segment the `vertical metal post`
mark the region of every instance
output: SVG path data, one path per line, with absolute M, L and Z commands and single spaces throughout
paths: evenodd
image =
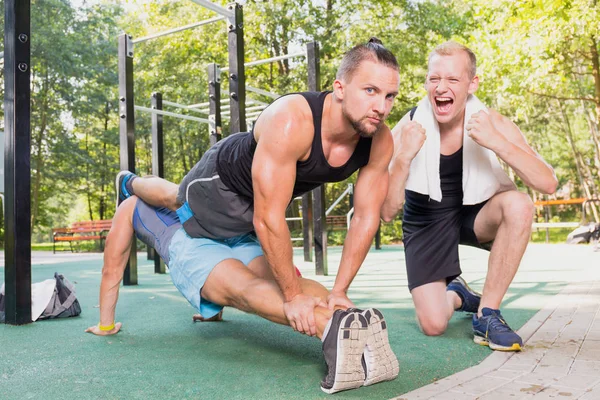
M 164 178 L 164 174 L 163 125 L 163 116 L 158 114 L 152 113 L 151 118 L 152 146 L 152 174 L 161 178 Z M 154 272 L 162 274 L 166 273 L 166 268 L 164 262 L 154 249 L 152 249 L 154 265 Z M 156 92 L 151 95 L 151 108 L 159 110 L 163 110 L 163 101 L 161 93 Z
M 119 106 L 120 128 L 120 169 L 135 172 L 135 147 L 134 102 L 133 67 L 133 45 L 131 36 L 123 34 L 118 37 L 118 66 L 119 88 Z M 124 285 L 137 285 L 137 242 L 134 237 L 128 263 L 124 272 L 123 281 Z
M 375 249 L 377 250 L 381 250 L 381 223 L 380 221 L 375 237 Z
M 221 113 L 220 94 L 221 93 L 220 86 L 221 80 L 220 76 L 221 72 L 219 66 L 215 63 L 210 63 L 208 67 L 209 95 L 209 132 L 210 146 L 212 146 L 218 142 L 222 137 L 222 128 Z
M 313 230 L 313 223 L 312 192 L 306 192 L 302 197 L 302 217 L 303 237 L 304 259 L 305 261 L 312 262 L 313 260 Z
M 230 104 L 230 134 L 246 131 L 245 104 L 245 80 L 244 57 L 243 15 L 243 9 L 241 5 L 237 3 L 232 3 L 227 7 L 233 12 L 233 16 L 228 18 L 228 28 L 229 82 Z
M 5 193 L 6 207 L 5 230 L 5 314 L 7 324 L 18 325 L 31 323 L 31 260 L 30 149 L 31 133 L 30 126 L 30 0 L 5 0 L 4 78 L 5 84 L 4 116 L 5 120 Z
M 321 186 L 313 190 L 313 209 L 314 231 L 315 265 L 317 275 L 328 275 L 327 252 L 327 228 L 325 210 L 326 212 L 325 197 L 325 185 Z M 319 47 L 317 42 L 308 42 L 307 47 L 308 79 L 308 87 L 309 91 L 320 91 L 320 85 Z

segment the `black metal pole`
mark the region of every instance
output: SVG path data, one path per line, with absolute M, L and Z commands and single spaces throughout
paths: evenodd
M 210 146 L 212 146 L 222 139 L 222 123 L 221 119 L 220 88 L 221 79 L 220 76 L 221 72 L 219 66 L 215 63 L 208 64 L 209 95 L 209 134 Z
M 305 261 L 312 262 L 313 260 L 313 249 L 312 247 L 314 239 L 313 236 L 313 225 L 312 190 L 311 192 L 305 193 L 302 197 L 302 216 L 303 236 L 304 258 Z
M 325 185 L 321 186 L 313 190 L 313 204 L 314 236 L 315 258 L 316 275 L 328 275 L 327 250 L 327 227 L 325 211 L 326 211 L 325 200 Z M 317 42 L 308 42 L 307 47 L 308 79 L 308 87 L 309 91 L 320 91 L 320 85 L 319 47 Z
M 151 116 L 152 126 L 151 130 L 152 134 L 152 174 L 161 178 L 164 178 L 164 162 L 163 119 L 162 115 L 152 113 Z M 154 265 L 154 272 L 162 274 L 166 273 L 166 268 L 164 262 L 154 249 L 152 249 Z M 163 110 L 163 101 L 161 93 L 156 92 L 151 95 L 151 108 L 159 110 Z
M 30 65 L 30 0 L 5 0 L 5 27 L 4 54 L 5 106 L 4 110 L 5 126 L 5 198 L 6 202 L 5 235 L 5 315 L 7 324 L 18 325 L 31 323 L 31 248 L 30 161 Z
M 233 12 L 233 16 L 228 18 L 228 31 L 229 81 L 230 105 L 230 134 L 246 131 L 245 104 L 245 79 L 244 56 L 243 17 L 243 9 L 240 4 L 234 3 L 227 7 Z
M 133 44 L 130 36 L 126 34 L 121 34 L 118 39 L 118 59 L 119 93 L 120 139 L 120 169 L 135 172 L 135 142 L 134 97 L 133 72 Z M 137 285 L 137 242 L 134 237 L 132 244 L 129 260 L 124 272 L 123 281 L 123 285 Z
M 375 237 L 375 249 L 377 250 L 381 250 L 381 223 L 380 221 Z

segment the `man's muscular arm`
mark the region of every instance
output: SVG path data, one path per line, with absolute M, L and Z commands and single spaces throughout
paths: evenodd
M 370 247 L 380 222 L 380 210 L 388 190 L 388 167 L 393 151 L 393 142 L 390 130 L 385 125 L 373 139 L 369 161 L 367 165 L 360 169 L 354 193 L 354 214 L 344 244 L 340 265 L 334 286 L 328 299 L 330 308 L 339 305 L 348 307 L 353 305 L 347 297 L 346 292 L 363 262 Z
M 403 206 L 405 195 L 405 188 L 409 173 L 410 165 L 412 161 L 424 143 L 426 138 L 426 134 L 423 128 L 419 123 L 410 120 L 408 112 L 392 130 L 394 151 L 392 159 L 389 165 L 389 183 L 388 192 L 381 210 L 381 218 L 387 222 L 391 222 L 395 217 Z
M 293 329 L 311 335 L 316 335 L 316 327 L 314 317 L 314 307 L 321 303 L 320 299 L 302 294 L 300 283 L 293 266 L 291 238 L 285 215 L 285 211 L 292 197 L 296 174 L 296 163 L 307 155 L 311 148 L 314 132 L 312 114 L 306 101 L 300 95 L 284 97 L 268 108 L 258 120 L 254 131 L 258 142 L 253 161 L 252 174 L 254 193 L 254 226 L 264 252 L 265 257 L 284 296 L 284 311 Z

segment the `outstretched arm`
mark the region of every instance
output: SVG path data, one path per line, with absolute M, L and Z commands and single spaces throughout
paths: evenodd
M 303 295 L 300 283 L 293 267 L 291 238 L 285 217 L 285 211 L 292 197 L 296 174 L 296 163 L 307 155 L 310 150 L 314 134 L 306 134 L 314 131 L 312 117 L 309 106 L 301 96 L 287 96 L 268 108 L 257 122 L 255 132 L 258 142 L 253 161 L 252 174 L 254 193 L 254 227 L 264 252 L 265 257 L 284 298 L 284 311 L 291 325 L 295 330 L 311 335 L 316 335 L 314 315 L 314 301 L 312 297 Z
M 107 237 L 104 253 L 104 263 L 102 271 L 102 278 L 100 288 L 100 319 L 99 324 L 88 328 L 86 332 L 102 336 L 116 334 L 121 328 L 121 323 L 115 323 L 115 310 L 118 299 L 120 285 L 130 252 L 133 233 L 132 219 L 137 197 L 131 197 L 124 201 L 118 208 L 113 219 L 112 227 Z
M 388 191 L 388 165 L 392 156 L 393 144 L 390 128 L 384 127 L 373 139 L 369 163 L 359 171 L 354 198 L 354 214 L 344 244 L 340 265 L 334 286 L 328 300 L 331 310 L 335 305 L 348 306 L 353 306 L 346 294 L 349 287 L 365 258 L 369 250 L 380 222 L 380 210 Z

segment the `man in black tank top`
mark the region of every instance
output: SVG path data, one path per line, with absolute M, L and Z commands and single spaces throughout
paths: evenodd
M 212 240 L 217 244 L 233 243 L 240 237 L 255 231 L 265 255 L 248 264 L 248 268 L 259 277 L 275 280 L 283 296 L 285 314 L 294 330 L 315 335 L 314 309 L 321 301 L 302 292 L 299 279 L 294 272 L 290 234 L 285 218 L 285 210 L 293 198 L 314 188 L 323 183 L 341 181 L 360 169 L 354 194 L 354 217 L 348 232 L 336 281 L 327 300 L 329 308 L 354 306 L 345 294 L 365 258 L 379 225 L 381 207 L 387 193 L 388 165 L 392 155 L 393 143 L 390 130 L 384 123 L 391 110 L 399 85 L 398 65 L 394 56 L 375 38 L 368 43 L 357 46 L 346 54 L 337 73 L 332 92 L 291 94 L 278 99 L 259 116 L 252 132 L 232 135 L 213 146 L 187 175 L 179 186 L 158 178 L 140 179 L 123 171 L 116 180 L 120 199 L 135 194 L 150 205 L 176 210 L 191 245 L 194 240 Z M 219 270 L 236 267 L 240 261 L 230 257 L 207 267 L 208 280 Z M 397 373 L 391 372 L 385 379 L 393 379 Z M 331 382 L 324 385 L 324 390 L 330 390 Z
M 414 302 L 419 323 L 425 335 L 441 335 L 455 310 L 473 313 L 474 341 L 496 350 L 513 351 L 522 349 L 522 340 L 506 323 L 499 310 L 501 302 L 517 270 L 529 239 L 534 210 L 528 194 L 518 192 L 498 164 L 497 158 L 503 159 L 530 188 L 548 194 L 556 190 L 557 182 L 553 169 L 529 146 L 520 130 L 510 121 L 491 109 L 488 114 L 473 95 L 478 85 L 475 56 L 471 50 L 454 42 L 446 42 L 431 52 L 426 85 L 427 95 L 416 108 L 407 113 L 393 131 L 395 150 L 390 167 L 390 183 L 387 197 L 382 210 L 382 219 L 391 222 L 404 204 L 403 229 L 408 285 Z M 473 291 L 461 277 L 458 249 L 460 243 L 489 249 L 492 242 L 487 275 L 482 295 Z M 471 176 L 479 174 L 486 177 L 473 186 Z M 409 179 L 411 175 L 423 177 L 424 182 Z M 439 161 L 439 172 L 432 167 Z

